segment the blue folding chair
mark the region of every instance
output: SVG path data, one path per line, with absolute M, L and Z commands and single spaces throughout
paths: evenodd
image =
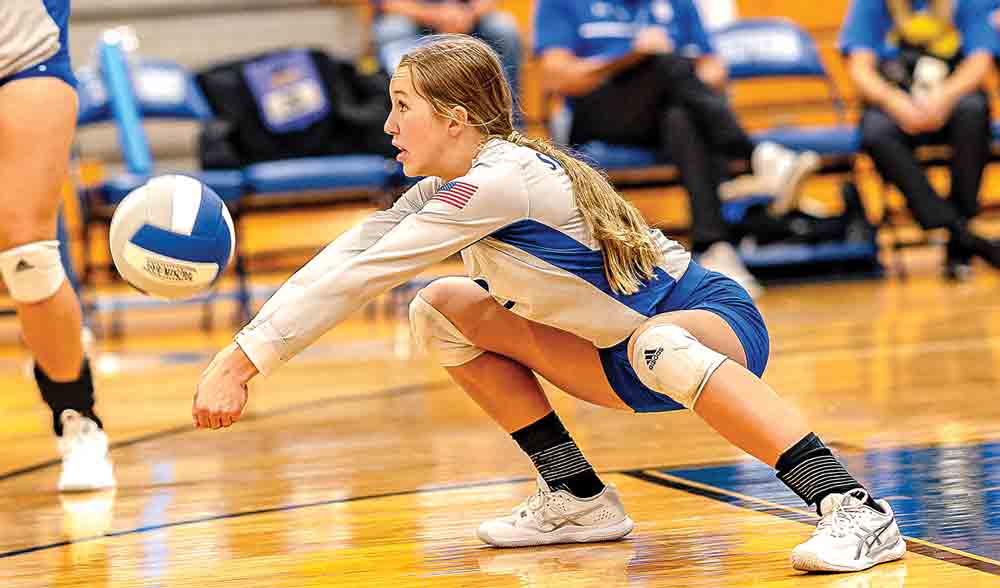
M 99 273 L 116 280 L 116 273 L 109 262 L 97 263 L 92 257 L 93 228 L 99 225 L 108 226 L 115 207 L 128 193 L 144 184 L 152 175 L 167 172 L 156 169 L 143 125 L 145 119 L 204 121 L 211 117 L 207 102 L 180 66 L 164 61 L 137 59 L 131 64 L 121 46 L 120 37 L 107 33 L 97 44 L 97 67 L 84 67 L 77 71 L 79 103 L 78 127 L 114 122 L 118 132 L 118 140 L 126 171 L 109 178 L 98 186 L 88 188 L 80 193 L 84 247 L 84 260 L 81 282 L 85 290 L 93 290 Z M 238 170 L 182 172 L 197 178 L 209 186 L 232 207 L 241 198 L 244 188 L 243 173 Z M 235 263 L 239 282 L 238 296 L 241 308 L 249 303 L 249 293 L 245 273 L 242 269 L 242 252 L 237 242 Z M 111 334 L 117 335 L 121 333 L 120 304 L 113 302 L 110 306 L 112 317 Z M 212 296 L 203 298 L 203 323 L 207 328 L 211 323 L 210 305 Z M 90 301 L 83 306 L 89 311 L 98 305 Z
M 855 160 L 860 151 L 860 134 L 856 126 L 848 122 L 844 99 L 823 65 L 814 40 L 801 28 L 790 20 L 778 18 L 738 20 L 713 32 L 712 40 L 718 54 L 728 67 L 730 78 L 735 82 L 767 79 L 786 80 L 812 80 L 825 87 L 827 104 L 835 116 L 836 123 L 831 125 L 795 125 L 783 124 L 751 134 L 755 142 L 771 141 L 795 150 L 813 150 L 823 158 L 825 171 L 853 174 Z M 872 274 L 881 274 L 877 244 L 873 236 L 870 240 L 839 243 L 805 244 L 775 244 L 740 252 L 748 268 L 760 272 L 782 267 L 836 265 L 862 267 Z M 737 201 L 724 204 L 724 215 L 731 222 L 738 222 L 747 208 Z M 748 203 L 760 199 L 750 198 Z
M 353 154 L 287 158 L 248 165 L 244 170 L 249 200 L 254 206 L 273 207 L 291 195 L 293 204 L 304 202 L 310 194 L 326 201 L 335 201 L 338 195 L 348 198 L 380 195 L 400 176 L 398 163 L 376 154 Z M 331 116 L 338 98 L 331 94 L 311 52 L 302 48 L 271 52 L 249 59 L 238 68 L 252 96 L 264 127 L 276 137 L 305 130 Z M 217 100 L 223 100 L 211 86 L 211 74 L 204 74 L 205 89 Z M 234 115 L 217 102 L 221 119 Z M 240 122 L 229 120 L 232 125 L 239 127 Z M 249 118 L 244 112 L 240 118 Z
M 817 152 L 830 163 L 838 162 L 849 169 L 860 150 L 860 136 L 856 126 L 848 123 L 843 98 L 824 67 L 813 39 L 795 23 L 787 19 L 769 18 L 736 21 L 713 32 L 712 40 L 718 54 L 728 67 L 731 81 L 784 78 L 817 81 L 825 86 L 830 107 L 836 116 L 836 125 L 780 126 L 752 134 L 756 142 L 772 141 L 794 150 L 811 150 Z
M 735 82 L 765 79 L 790 79 L 813 80 L 824 86 L 836 125 L 777 126 L 751 134 L 755 142 L 771 141 L 795 150 L 812 150 L 822 155 L 826 172 L 853 172 L 854 161 L 860 150 L 860 137 L 856 127 L 847 121 L 844 100 L 824 67 L 812 37 L 788 19 L 749 19 L 732 23 L 713 32 L 712 40 L 718 54 L 728 67 L 731 80 Z M 777 274 L 779 269 L 812 265 L 872 268 L 871 274 L 881 272 L 877 260 L 877 245 L 873 239 L 865 242 L 811 244 L 773 244 L 740 253 L 748 268 L 758 272 Z M 606 170 L 616 184 L 653 183 L 666 184 L 673 180 L 663 159 L 654 150 L 597 142 L 582 145 L 580 151 Z M 764 204 L 770 200 L 770 195 L 758 195 L 723 203 L 723 217 L 730 223 L 739 223 L 750 206 Z
M 140 58 L 128 59 L 114 35 L 103 38 L 98 47 L 99 68 L 80 70 L 80 126 L 111 121 L 116 124 L 126 172 L 111 178 L 99 187 L 88 191 L 83 203 L 85 227 L 95 222 L 107 223 L 116 205 L 130 192 L 147 181 L 151 175 L 165 172 L 155 168 L 143 125 L 145 119 L 191 120 L 203 123 L 213 118 L 212 110 L 190 71 L 170 61 Z M 246 214 L 257 211 L 290 208 L 351 198 L 381 196 L 395 187 L 399 177 L 399 165 L 378 155 L 349 155 L 292 159 L 255 164 L 239 170 L 205 170 L 183 173 L 197 178 L 214 189 L 230 208 L 236 228 L 237 241 L 234 266 L 238 281 L 237 298 L 240 322 L 249 317 L 252 312 L 248 257 L 241 243 L 241 220 Z M 92 283 L 95 265 L 85 262 L 84 283 Z M 206 310 L 204 323 L 210 325 L 210 316 Z M 118 329 L 116 319 L 112 329 Z
M 728 66 L 731 80 L 737 81 L 771 78 L 811 79 L 824 84 L 828 92 L 829 104 L 837 119 L 837 124 L 828 126 L 780 126 L 752 134 L 755 142 L 772 141 L 795 150 L 813 150 L 823 156 L 828 165 L 849 169 L 860 148 L 860 138 L 856 127 L 847 122 L 843 98 L 824 68 L 815 44 L 811 37 L 794 23 L 786 19 L 749 19 L 734 22 L 713 32 L 712 41 L 720 57 Z M 609 172 L 616 181 L 620 178 L 628 182 L 633 178 L 652 177 L 662 179 L 664 174 L 654 174 L 650 168 L 670 163 L 653 150 L 594 141 L 580 146 L 580 151 Z M 645 168 L 647 173 L 638 173 Z
M 263 132 L 271 133 L 277 145 L 287 137 L 305 131 L 307 135 L 314 124 L 324 125 L 339 116 L 340 100 L 321 71 L 320 56 L 309 50 L 295 48 L 270 52 L 217 66 L 200 73 L 197 79 L 233 139 L 218 142 L 236 151 L 254 151 L 242 139 Z M 405 182 L 400 164 L 382 154 L 354 154 L 289 157 L 250 164 L 244 168 L 245 194 L 240 201 L 237 216 L 286 209 L 301 210 L 308 207 L 324 207 L 348 200 L 366 200 L 384 204 L 391 201 L 391 195 Z M 283 247 L 254 252 L 253 265 L 272 269 L 298 267 L 304 254 L 311 256 L 315 248 Z M 238 75 L 249 91 L 250 97 L 227 102 L 229 92 L 243 92 L 243 87 L 219 87 L 216 82 L 222 70 L 229 76 Z M 278 147 L 263 149 L 269 158 L 281 153 Z M 340 137 L 350 137 L 354 131 L 343 128 Z M 242 111 L 246 108 L 255 108 L 260 127 L 253 113 Z M 239 160 L 241 154 L 232 153 L 232 160 Z M 360 137 L 351 137 L 356 145 L 361 143 Z M 381 120 L 377 128 L 381 135 Z

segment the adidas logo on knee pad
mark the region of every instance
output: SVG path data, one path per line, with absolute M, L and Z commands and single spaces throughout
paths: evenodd
M 703 345 L 690 333 L 681 327 L 670 324 L 661 324 L 645 329 L 636 336 L 630 362 L 640 382 L 651 390 L 664 394 L 688 408 L 693 407 L 704 386 L 713 373 L 725 360 L 725 356 Z
M 655 349 L 648 349 L 644 350 L 644 358 L 647 366 L 650 370 L 654 369 L 656 363 L 663 351 L 663 347 L 659 347 Z
M 54 295 L 65 280 L 65 274 L 59 251 L 59 242 L 55 240 L 45 240 L 18 246 L 0 253 L 0 270 L 11 297 L 18 302 L 29 303 L 37 303 Z

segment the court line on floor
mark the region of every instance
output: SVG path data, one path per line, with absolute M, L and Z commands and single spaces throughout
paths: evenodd
M 152 532 L 160 530 L 211 522 L 278 513 L 353 502 L 499 486 L 529 482 L 533 479 L 525 477 L 452 485 L 435 486 L 377 494 L 356 496 L 277 506 L 245 511 L 226 513 L 110 532 L 103 534 L 0 552 L 0 560 L 83 543 Z M 602 475 L 621 474 L 643 481 L 763 513 L 810 525 L 815 524 L 816 516 L 808 511 L 794 508 L 747 495 L 692 481 L 655 471 L 662 468 L 630 469 L 602 471 Z M 920 539 L 908 538 L 908 551 L 953 564 L 995 575 L 1000 575 L 1000 562 Z M 679 466 L 663 466 L 663 469 L 673 469 Z M 708 468 L 712 464 L 701 464 Z
M 452 385 L 451 380 L 438 380 L 422 384 L 406 385 L 368 393 L 322 398 L 265 411 L 252 413 L 243 418 L 240 422 L 250 422 L 338 403 L 365 400 L 370 400 L 407 395 L 429 390 L 435 390 Z M 114 450 L 153 440 L 169 437 L 185 433 L 199 431 L 190 424 L 186 424 L 119 441 L 109 444 L 109 450 Z M 60 464 L 61 459 L 53 459 L 5 472 L 0 474 L 0 482 L 35 472 Z
M 805 509 L 795 508 L 745 494 L 694 481 L 653 470 L 634 470 L 621 473 L 643 481 L 696 495 L 732 505 L 813 526 L 818 518 L 815 514 Z M 994 575 L 1000 575 L 1000 562 L 983 556 L 969 553 L 925 540 L 907 536 L 907 551 L 930 557 L 937 560 L 973 569 Z
M 355 496 L 276 506 L 237 512 L 224 513 L 117 531 L 113 531 L 102 534 L 21 548 L 0 553 L 0 560 L 53 549 L 111 538 L 147 533 L 165 529 L 199 524 L 209 522 L 299 510 L 303 509 L 370 500 L 471 489 L 525 483 L 535 481 L 534 477 L 519 477 L 461 484 L 434 486 L 377 494 Z M 628 469 L 601 471 L 600 475 L 627 474 L 643 471 L 633 468 Z M 711 467 L 720 463 L 732 463 L 733 459 L 720 462 L 699 464 L 699 467 Z M 660 466 L 666 468 L 684 467 L 683 466 Z
M 57 548 L 109 538 L 114 538 L 178 527 L 231 519 L 293 511 L 310 508 L 370 500 L 374 500 L 424 494 L 463 490 L 528 482 L 534 479 L 525 477 L 453 485 L 435 486 L 377 494 L 353 496 L 341 498 L 277 506 L 245 511 L 226 513 L 123 530 L 108 532 L 104 534 L 56 542 L 4 552 L 0 552 L 0 559 L 8 558 Z
M 532 478 L 514 478 L 462 485 L 433 487 L 376 495 L 367 495 L 232 513 L 127 530 L 73 540 L 69 540 L 0 553 L 0 559 L 106 538 L 142 533 L 167 528 L 213 521 L 356 501 L 527 482 Z M 816 517 L 809 512 L 661 473 L 660 469 L 685 469 L 684 465 L 675 465 L 602 471 L 601 474 L 621 474 L 649 482 L 803 523 L 813 524 Z M 318 399 L 249 415 L 244 421 L 255 421 L 336 403 L 406 395 L 450 386 L 452 381 L 439 380 L 421 384 L 396 387 L 369 393 Z M 916 538 L 909 538 L 908 550 L 929 557 L 1000 576 L 1000 562 Z M 119 449 L 148 441 L 196 431 L 191 425 L 183 425 L 112 443 L 108 449 Z M 60 460 L 51 460 L 0 474 L 0 482 L 56 465 Z M 687 467 L 712 467 L 744 461 L 737 458 L 693 464 Z M 862 450 L 851 444 L 841 443 L 841 451 L 854 452 Z

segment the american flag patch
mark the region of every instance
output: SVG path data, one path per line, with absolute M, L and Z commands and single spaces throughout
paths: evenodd
M 451 181 L 442 186 L 432 199 L 441 201 L 451 205 L 462 210 L 477 191 L 478 187 L 467 182 L 455 181 Z

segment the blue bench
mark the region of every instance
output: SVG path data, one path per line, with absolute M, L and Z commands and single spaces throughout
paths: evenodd
M 125 167 L 125 172 L 109 178 L 99 186 L 81 191 L 81 202 L 85 254 L 81 282 L 92 291 L 99 273 L 118 278 L 109 263 L 98 263 L 90 257 L 93 225 L 108 225 L 115 207 L 128 193 L 142 185 L 153 175 L 176 172 L 198 178 L 213 189 L 229 206 L 236 226 L 237 242 L 233 263 L 237 279 L 238 320 L 245 320 L 252 312 L 252 294 L 249 284 L 249 258 L 241 242 L 241 220 L 247 215 L 261 211 L 319 205 L 326 206 L 338 201 L 379 197 L 395 188 L 400 177 L 399 164 L 376 155 L 357 155 L 304 158 L 259 163 L 242 169 L 181 171 L 156 168 L 143 124 L 148 119 L 183 120 L 203 123 L 213 118 L 210 107 L 189 70 L 173 62 L 125 55 L 119 35 L 112 31 L 103 36 L 98 45 L 96 67 L 78 70 L 80 103 L 78 122 L 79 127 L 114 122 Z M 210 297 L 206 297 L 205 326 L 210 326 Z M 117 314 L 112 323 L 112 333 L 121 332 Z
M 848 123 L 843 99 L 823 65 L 814 41 L 805 31 L 789 20 L 768 18 L 737 21 L 712 33 L 713 44 L 729 69 L 732 81 L 763 79 L 806 79 L 822 83 L 826 88 L 830 107 L 836 116 L 836 125 L 777 126 L 751 134 L 755 142 L 771 141 L 796 150 L 811 150 L 820 154 L 827 172 L 852 172 L 855 158 L 860 153 L 860 136 L 856 126 Z M 818 266 L 839 262 L 877 265 L 877 246 L 874 239 L 869 243 L 826 243 L 818 245 L 798 244 L 775 244 L 741 251 L 741 256 L 748 268 L 759 274 L 784 266 Z M 666 185 L 677 183 L 676 172 L 669 160 L 650 149 L 593 141 L 577 147 L 579 152 L 607 171 L 610 178 L 619 187 L 642 185 Z M 766 194 L 744 200 L 723 203 L 723 217 L 735 224 L 750 205 L 759 204 Z

